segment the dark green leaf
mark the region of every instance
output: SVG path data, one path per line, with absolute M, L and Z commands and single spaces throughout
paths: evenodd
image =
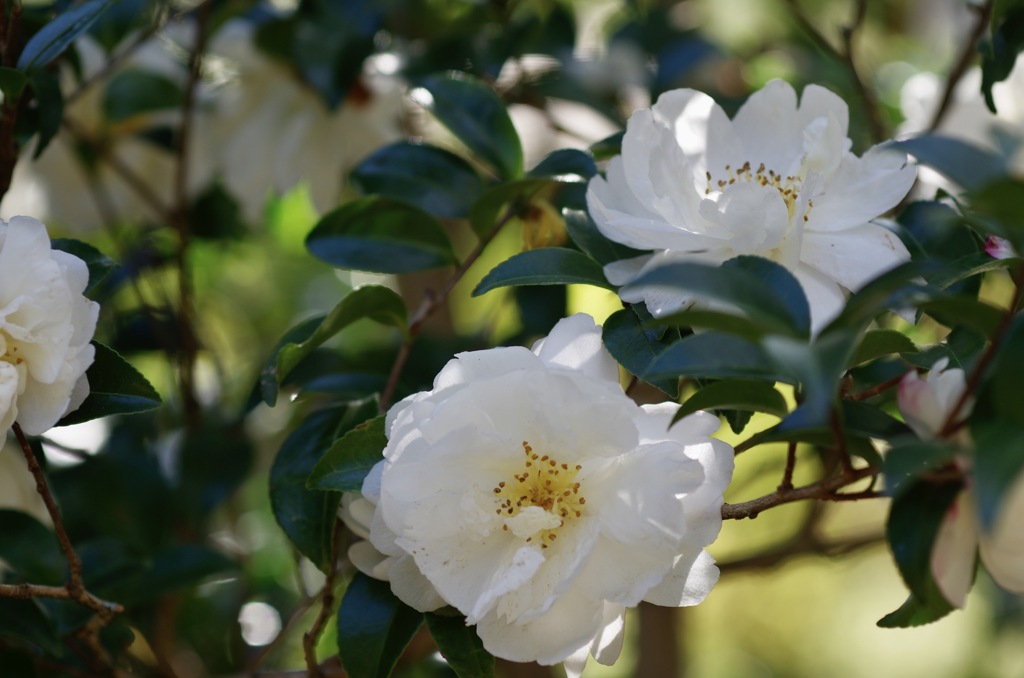
M 895 611 L 887 615 L 876 623 L 880 628 L 906 628 L 919 626 L 933 622 L 944 617 L 955 608 L 940 595 L 931 597 L 927 602 L 921 601 L 915 595 L 911 594 L 902 606 Z
M 89 280 L 85 292 L 87 296 L 91 295 L 95 290 L 117 266 L 115 262 L 91 245 L 81 241 L 65 238 L 56 238 L 51 241 L 51 245 L 54 250 L 59 250 L 74 255 L 85 262 L 89 271 Z
M 959 482 L 944 483 L 918 482 L 903 490 L 893 501 L 886 529 L 886 535 L 901 575 L 920 607 L 937 611 L 942 610 L 945 605 L 947 613 L 950 608 L 938 588 L 931 571 L 931 554 L 941 523 L 962 488 Z M 896 619 L 904 617 L 900 614 Z
M 914 353 L 918 350 L 914 343 L 904 334 L 895 330 L 882 329 L 868 331 L 863 337 L 857 347 L 847 367 L 853 367 L 876 359 L 883 356 L 899 353 Z
M 446 616 L 428 612 L 425 616 L 428 628 L 440 651 L 458 678 L 494 678 L 494 658 L 484 648 L 481 640 L 472 626 L 468 626 L 462 616 Z
M 600 160 L 606 160 L 620 154 L 624 132 L 617 132 L 607 137 L 598 141 L 591 145 L 589 149 L 595 159 Z
M 907 489 L 914 486 L 921 476 L 939 469 L 953 461 L 957 449 L 943 441 L 925 441 L 915 440 L 904 444 L 893 446 L 886 455 L 883 469 L 887 493 L 893 497 L 898 497 Z
M 361 319 L 368 318 L 384 325 L 392 326 L 406 332 L 407 309 L 400 296 L 388 288 L 377 285 L 367 285 L 355 289 L 343 298 L 327 316 L 305 321 L 288 332 L 272 353 L 261 375 L 261 389 L 264 401 L 271 406 L 275 405 L 280 385 L 292 370 L 315 349 L 353 323 Z
M 587 284 L 608 289 L 616 289 L 605 279 L 601 265 L 579 251 L 563 248 L 540 248 L 519 253 L 498 265 L 485 276 L 473 291 L 473 297 L 501 287 L 521 285 Z
M 0 597 L 0 638 L 16 646 L 27 647 L 37 646 L 47 653 L 53 655 L 60 655 L 63 645 L 58 639 L 52 621 L 43 611 L 38 601 L 7 598 Z
M 64 113 L 64 101 L 59 82 L 55 74 L 47 70 L 38 70 L 29 73 L 29 85 L 34 95 L 36 106 L 34 113 L 32 130 L 38 133 L 38 139 L 35 144 L 33 159 L 38 159 L 60 128 Z
M 373 579 L 361 573 L 356 573 L 344 594 L 337 614 L 337 629 L 339 654 L 345 669 L 351 678 L 387 678 L 404 650 L 423 622 L 423 615 L 398 600 L 391 591 L 388 583 Z
M 920 309 L 942 324 L 948 327 L 967 326 L 987 336 L 991 336 L 1002 320 L 1006 312 L 976 299 L 959 296 L 939 297 L 921 305 Z
M 960 139 L 934 134 L 930 134 L 892 143 L 891 146 L 914 156 L 919 162 L 936 170 L 965 189 L 972 190 L 980 187 L 992 180 L 1007 173 L 1006 160 L 993 152 L 980 148 Z
M 237 570 L 239 565 L 219 552 L 198 544 L 180 544 L 165 549 L 154 555 L 147 568 L 132 576 L 122 578 L 106 590 L 105 594 L 125 605 L 134 605 L 146 601 L 154 600 L 174 590 L 197 585 L 207 578 Z
M 908 262 L 888 271 L 864 286 L 850 297 L 840 315 L 825 328 L 822 333 L 834 329 L 845 328 L 861 330 L 883 310 L 920 304 L 937 295 L 937 291 L 926 287 L 922 287 L 917 279 L 939 270 L 942 266 L 935 262 Z
M 18 69 L 25 71 L 42 68 L 58 56 L 90 27 L 96 19 L 115 0 L 88 0 L 80 4 L 75 5 L 60 14 L 31 37 L 26 44 L 17 62 Z
M 644 324 L 651 319 L 645 308 L 635 306 L 615 312 L 604 321 L 602 333 L 602 340 L 609 353 L 628 371 L 639 378 L 647 380 L 647 375 L 655 358 L 679 337 L 678 332 L 670 331 L 651 325 Z M 679 378 L 676 376 L 660 379 L 655 378 L 648 381 L 653 385 L 674 399 L 679 397 Z
M 429 76 L 419 83 L 422 90 L 413 90 L 413 98 L 424 106 L 462 142 L 476 156 L 491 165 L 501 179 L 515 179 L 523 174 L 523 155 L 518 135 L 502 102 L 490 87 L 478 80 L 461 72 L 450 72 L 443 75 Z
M 196 198 L 189 207 L 188 216 L 191 227 L 190 234 L 195 237 L 215 241 L 241 240 L 249 233 L 249 229 L 243 217 L 238 203 L 220 182 L 214 182 Z
M 0 559 L 25 579 L 33 583 L 55 585 L 63 583 L 66 570 L 66 561 L 58 546 L 57 538 L 54 532 L 30 515 L 12 509 L 0 509 L 0 534 L 4 535 L 0 542 Z
M 1024 46 L 1024 6 L 1016 0 L 1001 0 L 994 5 L 991 20 L 991 35 L 978 46 L 982 56 L 982 74 L 981 91 L 988 107 L 993 113 L 997 112 L 992 90 L 995 83 L 1007 80 L 1014 68 L 1018 54 Z
M 994 526 L 1006 495 L 1024 475 L 1024 430 L 1019 420 L 995 420 L 974 422 L 971 428 L 972 436 L 976 444 L 973 474 L 974 492 L 983 528 L 989 531 Z
M 8 67 L 0 67 L 0 91 L 3 95 L 4 106 L 9 108 L 15 106 L 20 98 L 28 82 L 26 75 L 22 71 Z
M 708 331 L 690 336 L 672 344 L 654 358 L 646 374 L 637 376 L 644 378 L 670 378 L 688 377 L 753 379 L 759 380 L 792 382 L 792 378 L 775 370 L 771 361 L 761 347 L 754 343 L 738 337 L 715 331 Z
M 633 249 L 609 239 L 601 233 L 588 212 L 581 210 L 567 209 L 563 211 L 563 216 L 569 236 L 578 247 L 596 261 L 603 264 L 644 255 L 645 252 Z
M 363 194 L 377 194 L 411 204 L 434 216 L 445 218 L 460 218 L 468 216 L 471 207 L 484 189 L 484 184 L 475 170 L 462 158 L 446 150 L 432 146 L 403 141 L 383 147 L 361 162 L 352 172 L 351 179 Z
M 104 89 L 103 112 L 107 119 L 113 122 L 122 121 L 137 115 L 175 108 L 181 105 L 183 93 L 178 84 L 160 74 L 138 70 L 124 70 L 114 75 Z
M 325 573 L 331 566 L 331 546 L 339 499 L 339 495 L 329 492 L 311 491 L 306 488 L 306 479 L 323 454 L 332 444 L 345 408 L 332 408 L 312 414 L 284 441 L 272 466 L 269 480 L 271 506 L 278 523 L 299 551 Z
M 597 174 L 597 168 L 592 156 L 583 151 L 572 149 L 560 149 L 549 154 L 527 173 L 530 177 L 578 177 L 578 181 L 585 181 Z
M 987 409 L 998 419 L 1019 424 L 1024 431 L 1024 391 L 1021 387 L 1020 379 L 1024 372 L 1024 315 L 1019 314 L 1014 317 L 1010 326 L 995 357 L 990 381 L 983 385 L 980 396 Z
M 440 223 L 432 216 L 411 205 L 380 197 L 367 197 L 346 204 L 322 217 L 306 239 L 307 248 L 314 256 L 336 267 L 373 272 L 398 274 L 454 265 L 457 261 L 450 242 Z
M 664 327 L 697 328 L 715 330 L 756 342 L 768 333 L 764 326 L 744 316 L 730 314 L 725 312 L 691 308 L 686 310 L 667 315 L 653 320 L 651 324 Z
M 712 410 L 727 409 L 765 412 L 781 418 L 787 414 L 788 408 L 784 397 L 769 382 L 748 380 L 724 380 L 710 383 L 703 387 L 684 402 L 675 416 L 674 421 L 699 410 Z
M 387 439 L 384 427 L 385 419 L 383 415 L 356 426 L 333 444 L 324 454 L 314 468 L 307 481 L 307 488 L 318 490 L 359 492 L 363 481 L 374 465 L 383 459 L 383 451 L 387 444 Z
M 132 414 L 158 408 L 162 403 L 159 395 L 145 377 L 117 352 L 97 342 L 92 342 L 95 349 L 95 360 L 86 372 L 90 388 L 89 395 L 79 408 L 65 415 L 56 425 L 61 426 L 75 424 L 115 414 Z
M 209 416 L 198 426 L 187 430 L 180 447 L 176 497 L 182 517 L 190 520 L 199 530 L 212 511 L 231 497 L 252 470 L 253 458 L 253 446 L 239 423 L 219 423 L 213 416 Z
M 808 304 L 799 283 L 784 268 L 765 259 L 743 255 L 718 267 L 700 263 L 672 263 L 653 269 L 629 283 L 628 287 L 653 287 L 670 290 L 687 298 L 696 298 L 734 307 L 767 330 L 797 336 L 808 336 L 810 329 L 810 316 Z
M 550 178 L 526 178 L 507 182 L 491 187 L 473 204 L 470 214 L 471 225 L 478 237 L 484 238 L 494 231 L 501 216 L 502 209 L 507 206 L 513 215 L 523 215 L 527 207 L 534 198 L 540 196 L 545 189 L 549 189 L 556 183 Z

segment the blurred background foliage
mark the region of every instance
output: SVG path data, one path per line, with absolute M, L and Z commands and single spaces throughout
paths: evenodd
M 975 21 L 963 0 L 900 0 L 860 3 L 843 0 L 632 0 L 308 0 L 267 3 L 221 0 L 197 4 L 123 0 L 110 4 L 58 61 L 32 71 L 14 138 L 25 144 L 0 210 L 5 218 L 26 212 L 45 220 L 53 236 L 83 239 L 120 264 L 93 295 L 103 303 L 99 340 L 125 355 L 159 390 L 165 405 L 153 412 L 55 429 L 42 440 L 48 472 L 91 591 L 128 608 L 102 636 L 110 651 L 125 652 L 138 675 L 268 675 L 304 667 L 302 633 L 312 625 L 324 574 L 298 552 L 277 524 L 268 495 L 276 457 L 289 436 L 322 435 L 305 417 L 326 403 L 371 398 L 383 388 L 402 337 L 395 328 L 361 319 L 319 348 L 289 375 L 275 408 L 262 403 L 258 383 L 265 363 L 287 328 L 330 309 L 354 287 L 371 282 L 396 290 L 412 311 L 449 279 L 446 271 L 393 276 L 339 270 L 310 256 L 304 241 L 324 212 L 369 193 L 412 199 L 423 187 L 396 178 L 396 162 L 434 162 L 455 189 L 413 203 L 436 217 L 462 259 L 474 247 L 466 199 L 507 170 L 500 146 L 484 165 L 430 115 L 429 78 L 453 69 L 491 85 L 507 106 L 529 171 L 554 149 L 611 148 L 630 113 L 673 87 L 706 90 L 730 112 L 771 78 L 825 85 L 849 101 L 856 153 L 906 126 L 908 82 L 920 72 L 948 73 Z M 966 610 L 919 629 L 884 630 L 874 622 L 906 594 L 881 537 L 887 502 L 788 504 L 750 521 L 728 521 L 711 552 L 724 566 L 723 578 L 708 600 L 694 609 L 633 612 L 628 643 L 622 660 L 611 669 L 591 663 L 587 676 L 652 675 L 665 635 L 677 646 L 687 676 L 906 676 L 987 677 L 1024 675 L 1024 610 L 1019 599 L 1000 592 L 983 574 Z M 503 288 L 477 298 L 470 293 L 493 266 L 525 248 L 565 244 L 566 227 L 557 208 L 580 203 L 572 187 L 541 200 L 502 231 L 453 291 L 448 304 L 428 319 L 398 384 L 397 397 L 425 388 L 455 351 L 533 341 L 569 312 L 587 311 L 600 322 L 622 306 L 613 292 L 589 286 Z M 10 444 L 0 455 L 0 504 L 36 517 L 0 512 L 0 558 L 9 564 L 7 580 L 60 584 L 60 555 L 36 524 L 48 521 Z M 61 655 L 53 640 L 82 621 L 71 603 L 0 600 L 0 675 L 74 676 L 75 653 L 36 662 L 26 646 Z M 741 458 L 727 502 L 771 492 L 785 462 L 785 444 Z M 865 8 L 851 45 L 858 70 L 879 103 L 874 120 L 844 60 L 844 28 L 857 20 L 858 7 Z M 398 676 L 454 675 L 416 643 Z M 25 4 L 21 28 L 27 36 L 73 3 Z M 406 139 L 452 151 L 432 157 L 380 154 L 378 149 Z M 797 481 L 818 478 L 818 454 L 801 447 Z M 335 628 L 328 624 L 316 651 L 322 661 L 336 654 Z M 985 283 L 985 294 L 1005 306 L 1008 284 L 997 276 Z M 938 328 L 924 328 L 918 343 L 936 340 Z M 776 420 L 758 414 L 751 426 L 763 428 Z

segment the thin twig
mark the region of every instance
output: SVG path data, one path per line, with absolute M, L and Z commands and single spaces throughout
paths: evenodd
M 309 678 L 317 678 L 325 675 L 316 658 L 316 644 L 328 620 L 332 614 L 334 603 L 334 589 L 341 548 L 341 534 L 343 525 L 340 519 L 336 519 L 332 536 L 332 543 L 331 564 L 319 596 L 322 605 L 310 630 L 303 634 L 303 650 L 308 672 Z
M 863 479 L 876 475 L 879 471 L 871 466 L 859 469 L 855 469 L 849 474 L 841 474 L 801 487 L 783 491 L 779 490 L 773 493 L 745 502 L 733 504 L 724 504 L 721 509 L 722 519 L 733 519 L 755 518 L 763 511 L 777 506 L 806 499 L 829 499 L 840 489 Z
M 788 491 L 793 489 L 793 485 L 792 480 L 795 469 L 797 445 L 796 441 L 792 441 L 788 444 L 786 465 L 784 471 L 782 483 L 778 486 L 778 491 L 783 492 Z
M 947 76 L 945 86 L 938 107 L 935 111 L 929 124 L 927 130 L 932 131 L 937 129 L 947 113 L 952 102 L 956 87 L 969 67 L 977 52 L 976 47 L 989 23 L 995 0 L 987 0 L 980 6 L 968 5 L 977 12 L 976 24 L 961 47 L 960 53 L 954 65 Z
M 879 383 L 874 386 L 854 394 L 849 395 L 848 399 L 852 401 L 861 401 L 869 399 L 886 391 L 898 385 L 905 375 L 901 374 Z

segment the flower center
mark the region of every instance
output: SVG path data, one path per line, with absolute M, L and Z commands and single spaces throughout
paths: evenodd
M 538 455 L 526 440 L 522 442 L 525 464 L 521 473 L 513 475 L 513 481 L 501 481 L 492 489 L 496 499 L 496 514 L 503 517 L 502 531 L 509 531 L 531 543 L 536 536 L 541 543 L 542 548 L 546 548 L 557 539 L 557 530 L 567 522 L 581 517 L 586 500 L 580 492 L 580 483 L 576 481 L 576 476 L 581 469 L 580 465 L 570 466 L 547 455 Z
M 24 362 L 24 358 L 18 355 L 19 349 L 17 344 L 9 340 L 5 332 L 0 331 L 0 361 L 6 362 L 19 367 Z
M 771 169 L 766 169 L 765 164 L 761 162 L 756 172 L 752 172 L 750 161 L 746 161 L 739 169 L 734 171 L 729 164 L 725 164 L 725 172 L 728 178 L 715 180 L 710 171 L 706 171 L 707 182 L 705 195 L 709 195 L 714 190 L 723 191 L 728 187 L 741 182 L 758 184 L 776 189 L 786 204 L 791 222 L 796 214 L 802 181 L 799 176 L 789 176 L 785 177 Z M 801 216 L 804 222 L 809 220 L 809 214 L 813 206 L 813 200 L 808 200 L 807 205 Z

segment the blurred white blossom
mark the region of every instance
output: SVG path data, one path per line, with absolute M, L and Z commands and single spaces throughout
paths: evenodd
M 1024 593 L 1024 532 L 1020 528 L 1024 515 L 1024 473 L 1017 478 L 1002 498 L 1001 506 L 991 530 L 983 530 L 978 516 L 977 501 L 971 486 L 969 456 L 957 458 L 957 464 L 968 471 L 965 489 L 959 493 L 941 523 L 931 554 L 931 572 L 940 591 L 951 604 L 959 608 L 965 607 L 967 593 L 973 584 L 978 551 L 987 571 L 1000 586 L 1015 593 Z M 934 439 L 941 433 L 953 409 L 963 396 L 966 386 L 964 370 L 957 368 L 947 368 L 948 360 L 944 358 L 935 363 L 924 380 L 914 372 L 908 373 L 900 383 L 898 394 L 899 409 L 909 426 L 924 440 Z M 972 444 L 966 429 L 953 434 L 952 440 L 966 449 Z M 974 397 L 967 397 L 956 416 L 962 420 L 970 415 L 974 404 Z
M 89 279 L 86 263 L 73 255 L 52 249 L 45 226 L 35 218 L 22 216 L 0 223 L 0 430 L 7 430 L 16 421 L 28 435 L 39 435 L 51 428 L 64 414 L 79 407 L 90 391 L 85 371 L 94 360 L 94 348 L 90 343 L 96 326 L 99 306 L 82 295 Z
M 628 285 L 641 274 L 665 263 L 691 261 L 717 264 L 738 255 L 759 255 L 785 266 L 797 277 L 810 303 L 813 330 L 820 329 L 839 313 L 848 291 L 857 290 L 878 275 L 909 259 L 905 246 L 891 231 L 871 221 L 899 203 L 914 182 L 915 171 L 903 154 L 875 146 L 859 157 L 850 151 L 847 105 L 835 94 L 814 84 L 805 88 L 799 106 L 792 86 L 775 79 L 747 100 L 731 121 L 708 95 L 687 88 L 663 93 L 653 108 L 640 110 L 630 118 L 622 145 L 622 155 L 610 160 L 606 178 L 592 178 L 588 192 L 588 208 L 599 229 L 610 239 L 653 254 L 607 264 L 605 274 L 612 283 L 625 286 L 619 293 L 626 302 L 644 302 L 654 316 L 663 316 L 701 301 L 672 289 Z
M 638 406 L 621 392 L 616 364 L 601 344 L 601 332 L 588 315 L 578 315 L 559 321 L 548 337 L 529 349 L 512 347 L 458 354 L 437 376 L 432 390 L 411 395 L 388 411 L 386 424 L 389 440 L 383 457 L 364 482 L 362 495 L 344 499 L 343 518 L 366 542 L 358 542 L 349 550 L 353 563 L 367 575 L 389 580 L 397 597 L 422 612 L 450 604 L 468 617 L 490 653 L 513 661 L 564 662 L 569 676 L 580 675 L 589 655 L 606 664 L 614 662 L 621 650 L 625 609 L 644 601 L 667 606 L 694 605 L 705 599 L 720 574 L 704 548 L 716 538 L 721 526 L 722 493 L 733 474 L 733 450 L 710 436 L 720 425 L 715 416 L 697 412 L 669 428 L 676 404 Z
M 28 514 L 46 525 L 53 524 L 42 498 L 37 492 L 34 478 L 28 468 L 24 455 L 17 444 L 0 438 L 0 509 L 8 509 L 20 511 Z

